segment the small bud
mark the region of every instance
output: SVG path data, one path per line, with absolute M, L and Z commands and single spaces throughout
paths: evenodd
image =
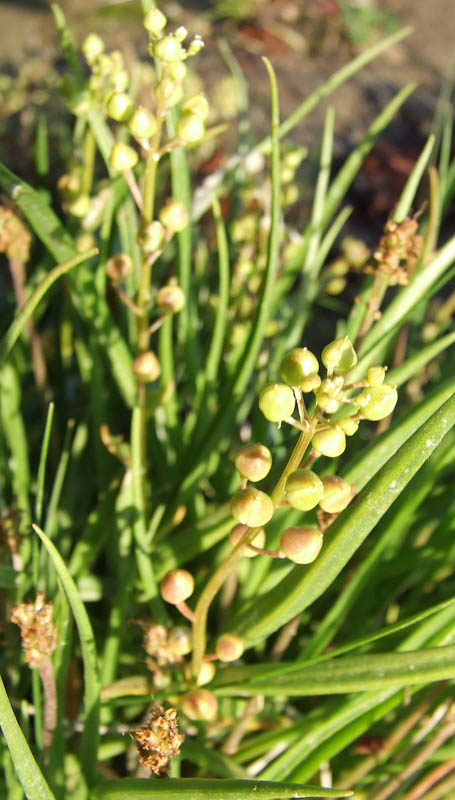
M 79 194 L 81 187 L 80 175 L 74 173 L 68 173 L 62 175 L 59 179 L 57 185 L 59 191 L 63 198 L 69 200 Z
M 106 270 L 107 274 L 113 283 L 118 284 L 127 280 L 130 276 L 132 272 L 132 267 L 133 267 L 131 258 L 126 253 L 118 253 L 109 259 L 106 264 Z
M 161 249 L 165 239 L 165 231 L 161 222 L 156 220 L 142 227 L 139 232 L 138 241 L 144 252 L 147 255 L 152 254 Z
M 305 511 L 312 509 L 317 505 L 323 494 L 323 485 L 321 480 L 314 472 L 304 469 L 298 469 L 289 475 L 286 482 L 286 498 L 292 507 Z
M 123 92 L 115 92 L 110 98 L 107 104 L 107 112 L 111 118 L 119 122 L 125 121 L 130 117 L 133 107 L 133 103 L 129 95 Z
M 250 487 L 240 491 L 232 498 L 230 506 L 231 512 L 235 519 L 239 522 L 250 527 L 260 527 L 269 522 L 273 515 L 274 507 L 271 499 L 267 494 L 254 488 Z
M 347 283 L 346 279 L 342 277 L 334 277 L 327 282 L 325 286 L 325 293 L 331 296 L 336 296 L 342 293 L 346 287 Z
M 162 580 L 160 586 L 160 592 L 163 599 L 167 602 L 174 605 L 180 604 L 192 595 L 194 588 L 194 580 L 192 575 L 187 571 L 183 569 L 177 569 L 168 573 Z
M 203 686 L 209 683 L 213 680 L 216 671 L 215 666 L 212 662 L 203 662 L 200 668 L 199 673 L 197 677 L 197 686 Z
M 321 384 L 321 377 L 317 374 L 313 374 L 302 380 L 299 387 L 303 393 L 313 392 L 318 389 Z
M 319 502 L 320 507 L 325 511 L 329 513 L 338 513 L 344 510 L 350 502 L 352 493 L 352 488 L 350 484 L 338 476 L 334 475 L 327 475 L 322 478 L 323 488 L 323 495 Z
M 91 202 L 90 197 L 86 194 L 82 194 L 67 205 L 68 211 L 74 216 L 78 218 L 82 218 L 86 216 L 89 211 L 91 206 Z
M 151 34 L 155 36 L 159 35 L 165 27 L 167 23 L 167 18 L 160 10 L 155 7 L 149 10 L 144 17 L 143 22 L 144 28 Z
M 346 336 L 329 343 L 324 349 L 321 358 L 326 368 L 330 374 L 343 375 L 353 368 L 357 362 L 357 355 L 349 338 Z
M 337 424 L 340 426 L 347 436 L 352 436 L 357 432 L 359 425 L 359 421 L 352 417 L 345 417 L 337 420 Z
M 157 129 L 157 121 L 153 114 L 146 108 L 142 106 L 138 106 L 134 112 L 128 124 L 128 128 L 133 137 L 137 139 L 148 139 L 153 136 Z
M 112 169 L 121 172 L 132 168 L 137 164 L 139 159 L 136 151 L 131 147 L 121 142 L 117 142 L 114 146 L 111 152 L 109 162 Z
M 319 365 L 318 361 L 312 352 L 306 348 L 296 348 L 289 352 L 283 359 L 280 366 L 280 374 L 283 380 L 291 386 L 301 388 L 301 383 L 309 377 L 318 373 L 319 369 Z
M 166 650 L 172 654 L 181 656 L 186 655 L 192 651 L 192 630 L 188 627 L 182 626 L 171 628 L 168 633 L 166 643 Z
M 193 144 L 199 141 L 203 138 L 205 131 L 204 123 L 202 119 L 198 114 L 186 112 L 182 115 L 177 124 L 177 136 L 184 144 L 188 145 Z
M 181 707 L 183 711 L 189 719 L 194 720 L 212 721 L 216 718 L 218 707 L 217 699 L 213 693 L 204 689 L 198 689 L 186 693 L 181 700 Z
M 336 457 L 342 454 L 346 447 L 346 440 L 344 430 L 338 425 L 331 425 L 331 426 L 316 432 L 311 440 L 313 448 L 320 454 L 330 457 Z
M 168 73 L 170 77 L 179 83 L 183 81 L 187 73 L 187 69 L 186 65 L 182 62 L 176 62 L 168 66 Z
M 376 387 L 380 386 L 384 383 L 385 375 L 387 368 L 382 366 L 372 366 L 368 368 L 367 373 L 366 379 L 368 384 L 372 387 Z
M 187 56 L 192 56 L 197 54 L 204 46 L 204 42 L 200 36 L 201 35 L 196 35 L 194 39 L 192 40 L 190 44 L 187 52 Z
M 183 203 L 176 201 L 170 201 L 160 210 L 159 218 L 164 227 L 174 233 L 182 231 L 188 224 L 188 213 Z
M 262 389 L 259 396 L 259 408 L 267 419 L 273 422 L 281 422 L 292 416 L 295 406 L 295 397 L 291 388 L 287 384 L 272 383 Z
M 169 63 L 177 62 L 182 60 L 184 56 L 184 51 L 180 42 L 179 39 L 172 35 L 167 35 L 155 43 L 154 48 L 154 55 L 162 61 Z
M 143 353 L 136 357 L 133 362 L 133 371 L 138 380 L 145 383 L 155 381 L 161 373 L 161 369 L 160 364 L 154 352 L 152 350 L 147 352 Z
M 101 38 L 95 33 L 90 33 L 85 39 L 82 45 L 82 51 L 87 61 L 90 65 L 94 63 L 99 56 L 103 53 L 105 45 Z
M 235 661 L 241 657 L 244 651 L 244 644 L 241 638 L 233 634 L 222 634 L 217 640 L 215 650 L 217 656 L 220 661 L 227 662 Z
M 157 99 L 168 108 L 175 106 L 182 98 L 183 94 L 183 90 L 180 82 L 169 76 L 164 76 L 158 84 L 156 89 Z M 177 64 L 173 65 L 174 69 L 178 66 L 185 66 L 179 62 Z
M 178 312 L 185 306 L 185 297 L 184 293 L 180 287 L 174 284 L 170 284 L 163 287 L 158 290 L 156 301 L 157 305 L 162 312 L 168 314 L 173 314 Z
M 110 75 L 110 80 L 112 88 L 117 92 L 125 92 L 128 88 L 130 82 L 130 78 L 126 70 L 119 70 Z
M 229 535 L 229 542 L 233 548 L 239 541 L 248 529 L 247 525 L 240 524 L 233 527 Z M 266 539 L 265 531 L 261 528 L 256 534 L 251 543 L 252 545 L 261 549 L 264 547 Z M 240 549 L 240 556 L 251 558 L 259 555 L 247 545 L 243 545 Z
M 183 103 L 182 108 L 182 113 L 184 114 L 189 113 L 198 115 L 204 123 L 209 115 L 209 105 L 205 95 L 203 93 L 196 95 Z
M 322 411 L 328 414 L 332 414 L 336 412 L 343 402 L 343 378 L 339 377 L 336 377 L 332 379 L 329 378 L 323 381 L 315 393 L 317 404 Z
M 269 449 L 261 444 L 254 444 L 250 443 L 240 448 L 235 455 L 234 461 L 237 471 L 244 477 L 253 482 L 261 481 L 269 473 L 272 463 L 272 457 Z
M 322 533 L 317 528 L 303 527 L 291 527 L 282 533 L 280 539 L 280 551 L 290 560 L 298 564 L 308 564 L 314 561 L 317 557 L 322 547 L 323 541 Z
M 362 417 L 371 421 L 378 421 L 388 416 L 394 410 L 398 397 L 396 389 L 393 385 L 383 384 L 379 386 L 366 388 L 355 398 L 351 401 L 360 407 Z

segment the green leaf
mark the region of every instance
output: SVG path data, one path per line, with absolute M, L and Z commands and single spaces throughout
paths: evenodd
M 222 800 L 270 800 L 270 798 L 290 798 L 349 797 L 353 792 L 279 782 L 251 780 L 198 779 L 194 778 L 172 779 L 151 779 L 145 780 L 130 778 L 108 781 L 97 786 L 92 794 L 92 800 L 146 800 L 154 798 L 161 800 L 214 800 L 218 798 Z

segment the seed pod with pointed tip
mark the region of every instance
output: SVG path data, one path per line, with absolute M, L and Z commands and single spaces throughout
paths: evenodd
M 337 420 L 337 423 L 342 429 L 347 436 L 352 436 L 357 432 L 359 425 L 359 421 L 351 417 L 345 417 Z
M 244 644 L 242 639 L 238 635 L 226 633 L 217 638 L 215 650 L 217 656 L 220 661 L 227 662 L 235 661 L 241 657 L 244 651 Z
M 138 106 L 134 112 L 128 124 L 128 128 L 133 137 L 137 139 L 148 139 L 153 136 L 157 129 L 157 121 L 155 117 L 148 109 L 143 106 Z
M 272 465 L 272 457 L 269 449 L 261 444 L 250 443 L 242 447 L 236 452 L 234 460 L 236 468 L 241 475 L 250 481 L 255 482 L 260 481 L 268 475 Z
M 352 402 L 359 406 L 362 417 L 371 421 L 378 421 L 388 416 L 394 410 L 398 397 L 396 387 L 388 384 L 383 384 L 379 386 L 365 388 Z
M 332 425 L 315 433 L 311 441 L 313 448 L 320 454 L 330 457 L 336 457 L 342 454 L 346 447 L 346 438 L 343 429 L 338 425 Z
M 305 348 L 296 348 L 289 352 L 283 359 L 280 366 L 280 374 L 282 379 L 291 386 L 301 388 L 301 384 L 310 376 L 317 374 L 319 370 L 319 364 L 317 359 L 311 351 Z
M 182 114 L 191 113 L 196 114 L 204 121 L 208 118 L 209 114 L 209 105 L 206 96 L 202 93 L 199 94 L 182 103 Z
M 382 366 L 372 366 L 368 368 L 367 373 L 366 379 L 370 387 L 376 387 L 380 386 L 384 383 L 385 375 L 387 368 Z
M 308 564 L 314 561 L 317 557 L 322 547 L 323 541 L 322 533 L 316 528 L 304 527 L 291 527 L 282 533 L 280 539 L 280 551 L 290 560 L 298 564 Z
M 331 375 L 332 371 L 335 375 L 343 375 L 353 368 L 357 362 L 357 355 L 352 344 L 347 336 L 346 336 L 330 342 L 324 349 L 321 357 L 324 365 Z
M 82 51 L 87 61 L 91 66 L 103 52 L 105 47 L 103 40 L 95 33 L 89 33 L 82 44 Z
M 262 389 L 259 396 L 259 408 L 267 419 L 273 422 L 281 422 L 292 416 L 295 406 L 295 397 L 293 392 L 289 385 L 278 383 L 272 383 Z
M 240 524 L 233 527 L 229 535 L 229 542 L 233 548 L 243 536 L 248 529 L 247 525 Z M 260 529 L 256 534 L 251 544 L 261 549 L 264 548 L 266 537 L 264 529 Z M 259 555 L 247 545 L 243 545 L 240 549 L 240 556 L 251 558 Z
M 185 297 L 184 293 L 180 287 L 174 284 L 169 284 L 169 285 L 162 287 L 158 290 L 156 301 L 157 305 L 162 312 L 166 314 L 173 314 L 178 312 L 185 306 Z
M 170 604 L 177 605 L 183 602 L 192 595 L 194 588 L 194 580 L 192 575 L 187 570 L 181 569 L 177 569 L 168 573 L 162 580 L 160 586 L 160 592 L 163 599 Z
M 159 35 L 165 27 L 167 23 L 167 18 L 160 10 L 153 6 L 145 15 L 143 21 L 144 28 L 150 33 L 155 36 Z
M 109 163 L 112 169 L 121 172 L 134 167 L 138 162 L 139 158 L 137 152 L 131 147 L 122 142 L 117 142 L 114 146 L 110 154 Z
M 156 42 L 153 48 L 154 54 L 158 59 L 167 63 L 172 63 L 181 61 L 184 55 L 184 51 L 181 42 L 173 34 L 165 36 Z
M 198 689 L 185 693 L 181 700 L 181 707 L 183 711 L 189 719 L 194 720 L 212 721 L 216 718 L 218 709 L 218 703 L 214 694 L 206 689 Z
M 162 247 L 165 239 L 165 231 L 163 225 L 157 219 L 141 227 L 138 237 L 138 241 L 142 248 L 145 254 L 153 254 Z
M 322 476 L 323 490 L 323 495 L 319 502 L 320 507 L 325 511 L 329 513 L 338 513 L 345 509 L 351 500 L 352 493 L 352 489 L 351 485 L 340 477 L 335 475 Z
M 109 99 L 107 105 L 107 111 L 109 116 L 116 121 L 123 122 L 127 120 L 131 115 L 133 108 L 133 102 L 129 95 L 123 92 L 114 92 Z
M 154 352 L 153 351 L 149 351 L 141 354 L 134 359 L 133 364 L 133 371 L 138 380 L 144 383 L 155 381 L 159 376 L 161 372 L 161 366 Z
M 177 123 L 177 136 L 184 144 L 188 145 L 193 144 L 199 141 L 203 138 L 205 131 L 204 121 L 197 113 L 185 112 Z
M 231 512 L 234 517 L 238 522 L 251 527 L 260 527 L 266 524 L 272 518 L 274 510 L 273 502 L 267 494 L 252 487 L 240 491 L 232 498 L 230 506 Z
M 182 231 L 188 225 L 188 213 L 183 203 L 176 201 L 169 201 L 161 210 L 159 214 L 159 218 L 164 227 L 173 232 L 173 233 Z
M 321 480 L 314 472 L 304 469 L 298 469 L 290 474 L 286 481 L 285 497 L 292 507 L 305 511 L 310 510 L 316 506 L 320 500 L 323 494 L 323 485 Z
M 132 259 L 125 253 L 118 253 L 110 258 L 106 263 L 106 271 L 111 281 L 115 284 L 121 283 L 128 279 L 132 272 Z

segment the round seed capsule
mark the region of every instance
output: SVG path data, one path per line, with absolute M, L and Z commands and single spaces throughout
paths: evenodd
M 158 9 L 155 7 L 148 11 L 145 15 L 143 20 L 143 24 L 146 30 L 153 35 L 159 35 L 165 27 L 167 23 L 167 20 L 164 14 Z
M 107 274 L 113 283 L 121 283 L 128 279 L 132 272 L 132 260 L 126 253 L 118 253 L 110 258 L 106 263 L 106 270 Z
M 283 380 L 291 386 L 301 388 L 301 383 L 309 377 L 318 373 L 319 369 L 319 364 L 317 359 L 311 351 L 305 348 L 296 348 L 289 352 L 283 359 L 280 366 L 280 374 Z
M 244 477 L 253 482 L 260 481 L 268 475 L 272 465 L 272 457 L 269 449 L 263 445 L 250 443 L 240 448 L 235 455 L 234 461 L 237 471 Z
M 149 350 L 148 352 L 141 354 L 134 359 L 133 364 L 133 371 L 138 380 L 145 383 L 155 381 L 159 376 L 161 372 L 160 364 L 154 352 Z
M 175 605 L 183 602 L 192 595 L 194 588 L 194 580 L 192 575 L 187 571 L 183 569 L 177 569 L 168 573 L 162 580 L 160 586 L 160 592 L 163 599 L 169 603 Z
M 243 536 L 248 529 L 247 525 L 240 524 L 233 527 L 229 535 L 229 542 L 233 548 Z M 260 529 L 255 536 L 251 544 L 261 549 L 264 548 L 266 537 L 264 529 Z M 247 545 L 243 545 L 240 549 L 240 556 L 251 558 L 259 555 Z
M 98 35 L 94 33 L 90 33 L 85 39 L 82 45 L 82 51 L 86 59 L 89 64 L 93 64 L 99 56 L 103 53 L 104 49 L 104 43 Z
M 165 239 L 165 231 L 163 226 L 160 222 L 156 220 L 142 227 L 139 233 L 138 240 L 145 254 L 150 254 L 154 253 L 162 247 Z
M 138 106 L 134 112 L 129 122 L 128 127 L 131 134 L 137 139 L 148 139 L 153 136 L 157 129 L 157 121 L 154 115 L 146 108 L 142 106 Z
M 260 527 L 266 524 L 273 517 L 274 507 L 272 501 L 267 494 L 252 487 L 240 491 L 232 498 L 230 506 L 232 514 L 237 521 L 249 527 Z
M 215 719 L 218 711 L 218 703 L 214 694 L 206 689 L 197 689 L 186 693 L 182 698 L 181 703 L 182 710 L 190 720 L 198 720 L 211 721 Z
M 351 417 L 345 417 L 339 419 L 336 423 L 340 426 L 347 436 L 352 436 L 357 432 L 359 425 L 359 421 Z
M 217 638 L 215 651 L 217 656 L 220 661 L 227 662 L 235 661 L 241 657 L 244 651 L 244 644 L 241 638 L 233 634 L 224 634 Z
M 352 344 L 347 336 L 334 340 L 334 341 L 328 344 L 324 349 L 321 357 L 325 367 L 328 371 L 333 372 L 337 375 L 341 375 L 345 374 L 357 364 L 357 355 Z
M 163 313 L 172 314 L 179 312 L 185 306 L 185 294 L 179 286 L 172 284 L 162 287 L 158 291 L 156 301 L 159 308 Z
M 154 46 L 154 53 L 157 58 L 164 62 L 171 63 L 181 61 L 184 53 L 181 43 L 174 35 L 168 35 L 156 42 Z
M 188 225 L 188 212 L 182 202 L 176 201 L 170 201 L 160 210 L 159 218 L 164 227 L 173 232 L 180 232 Z
M 166 650 L 174 655 L 186 655 L 192 651 L 192 632 L 191 628 L 183 626 L 178 626 L 170 629 L 167 636 L 166 645 Z
M 267 419 L 273 422 L 281 422 L 292 416 L 295 406 L 295 398 L 292 389 L 287 384 L 272 383 L 262 389 L 259 396 L 259 408 Z
M 125 170 L 133 168 L 138 162 L 139 158 L 137 152 L 131 147 L 121 142 L 117 142 L 112 149 L 109 160 L 110 166 L 115 170 L 121 172 Z
M 386 370 L 386 367 L 380 366 L 372 366 L 368 368 L 367 373 L 366 379 L 370 387 L 376 387 L 381 386 L 384 382 Z
M 323 496 L 323 484 L 320 478 L 312 471 L 303 469 L 298 469 L 289 475 L 286 482 L 286 498 L 292 507 L 305 511 L 310 510 L 315 507 Z
M 320 454 L 330 457 L 336 457 L 342 454 L 346 447 L 346 440 L 344 430 L 338 425 L 334 425 L 315 433 L 312 439 L 313 448 Z
M 199 141 L 203 138 L 205 131 L 204 123 L 201 117 L 195 113 L 185 112 L 177 123 L 177 134 L 179 139 L 185 144 L 193 144 Z
M 344 510 L 351 500 L 352 489 L 351 485 L 340 477 L 335 475 L 328 475 L 322 477 L 323 489 L 323 495 L 319 502 L 320 507 L 325 511 L 329 513 L 338 513 Z
M 133 109 L 133 103 L 129 95 L 123 92 L 115 92 L 110 98 L 107 105 L 107 112 L 112 119 L 123 122 L 129 118 Z
M 314 561 L 317 557 L 322 547 L 323 541 L 322 533 L 318 529 L 307 527 L 293 527 L 286 530 L 281 534 L 280 541 L 280 551 L 290 560 L 298 564 L 308 564 Z
M 378 421 L 388 416 L 394 410 L 398 397 L 396 388 L 388 384 L 383 384 L 379 386 L 366 388 L 352 401 L 360 407 L 362 417 L 371 421 Z

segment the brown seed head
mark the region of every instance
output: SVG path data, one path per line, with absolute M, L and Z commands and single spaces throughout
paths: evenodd
M 171 708 L 166 710 L 161 706 L 155 706 L 152 711 L 147 725 L 132 731 L 137 746 L 139 759 L 142 765 L 150 769 L 157 777 L 166 777 L 172 758 L 180 753 L 180 747 L 184 740 L 184 735 L 179 732 L 177 722 L 177 709 Z
M 10 621 L 20 626 L 23 647 L 25 654 L 25 658 L 30 667 L 38 667 L 52 655 L 57 643 L 57 631 L 52 621 L 52 603 L 44 603 L 44 592 L 37 592 L 35 603 L 23 603 L 14 607 Z

